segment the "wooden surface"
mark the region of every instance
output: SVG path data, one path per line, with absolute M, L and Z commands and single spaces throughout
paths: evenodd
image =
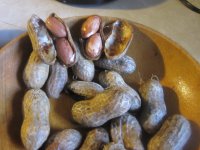
M 192 131 L 192 135 L 184 150 L 193 150 L 200 149 L 200 145 L 199 141 L 200 137 L 200 83 L 200 65 L 195 61 L 179 46 L 164 36 L 140 24 L 132 23 L 135 29 L 134 32 L 134 39 L 127 53 L 135 59 L 137 66 L 136 72 L 131 75 L 125 76 L 125 79 L 128 84 L 134 88 L 138 88 L 141 79 L 146 80 L 150 78 L 152 74 L 157 75 L 161 81 L 164 87 L 165 99 L 169 115 L 176 113 L 180 113 L 190 120 Z M 22 104 L 23 96 L 26 90 L 25 86 L 22 79 L 22 73 L 31 50 L 31 45 L 27 33 L 19 37 L 8 44 L 0 50 L 0 81 L 1 85 L 0 90 L 0 150 L 24 149 L 23 148 L 20 138 L 20 128 L 23 120 L 22 109 Z M 50 115 L 51 133 L 66 128 L 79 128 L 79 126 L 72 121 L 70 113 L 71 108 L 74 101 L 65 94 L 63 93 L 59 100 L 51 100 L 51 111 Z M 81 24 L 83 20 L 78 17 L 72 18 L 65 19 L 66 22 L 70 27 L 74 38 L 76 41 L 79 34 Z M 110 21 L 110 19 L 104 17 L 105 21 Z

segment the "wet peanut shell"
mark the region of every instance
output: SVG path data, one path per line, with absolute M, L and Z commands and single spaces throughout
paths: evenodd
M 38 53 L 40 57 L 45 63 L 50 65 L 55 63 L 56 57 L 56 51 L 54 46 L 53 41 L 51 37 L 48 32 L 46 27 L 45 24 L 42 19 L 41 19 L 37 16 L 36 15 L 32 15 L 32 16 L 28 22 L 27 24 L 27 28 L 28 34 L 30 38 L 32 44 L 33 50 L 38 51 Z
M 47 82 L 46 89 L 47 95 L 52 98 L 56 98 L 55 99 L 59 98 L 60 94 L 64 88 L 64 87 L 68 80 L 68 72 L 66 67 L 62 65 L 57 61 L 56 61 L 54 65 L 51 66 L 51 72 Z
M 81 143 L 82 136 L 81 135 L 78 130 L 72 129 L 66 129 L 60 132 L 55 135 L 54 135 L 49 138 L 49 142 L 47 147 L 46 150 L 74 150 L 78 148 Z
M 80 53 L 76 53 L 79 55 L 79 59 L 78 61 L 72 68 L 74 75 L 78 77 L 80 80 L 87 81 L 92 81 L 94 77 L 95 71 L 94 63 L 90 60 L 85 59 Z
M 114 60 L 108 59 L 104 57 L 105 58 L 100 58 L 99 60 L 95 61 L 94 62 L 95 66 L 108 70 L 115 71 L 122 74 L 130 74 L 134 72 L 136 68 L 136 64 L 134 60 L 132 60 L 134 59 L 130 57 L 126 55 L 118 59 Z
M 103 150 L 126 150 L 123 145 L 123 144 L 111 142 L 112 143 L 109 143 L 105 145 L 104 144 Z
M 95 95 L 104 91 L 104 88 L 100 85 L 94 82 L 80 81 L 75 81 L 71 82 L 68 86 L 68 89 L 74 93 L 81 96 L 85 96 L 84 97 L 89 99 L 94 97 L 97 96 Z
M 37 51 L 32 51 L 32 52 L 26 65 L 23 74 L 23 78 L 24 82 L 28 88 L 35 88 L 37 89 L 42 88 L 46 81 L 48 77 L 49 71 L 49 65 L 45 64 L 41 59 L 39 56 Z
M 131 150 L 144 150 L 144 149 L 143 145 L 141 141 L 141 137 L 142 131 L 139 123 L 135 117 L 127 113 L 120 117 L 113 120 L 112 119 L 111 126 L 111 137 L 114 143 L 119 143 L 123 144 L 126 149 Z
M 87 134 L 87 135 L 85 140 L 83 144 L 80 149 L 81 150 L 101 150 L 105 144 L 109 143 L 109 136 L 107 132 L 104 128 L 97 128 L 92 130 Z
M 167 111 L 164 99 L 164 94 L 162 86 L 159 82 L 158 80 L 152 78 L 152 79 L 149 80 L 143 83 L 139 89 L 139 94 L 140 92 L 143 102 L 143 106 L 139 120 L 142 126 L 147 133 L 152 134 L 156 132 L 160 127 L 164 120 L 165 115 L 166 117 Z
M 28 91 L 27 91 L 24 97 L 23 104 L 23 110 L 24 118 L 21 129 L 21 138 L 24 145 L 26 149 L 32 150 L 36 150 L 39 149 L 46 140 L 49 134 L 50 130 L 49 120 L 49 116 L 50 106 L 48 98 L 44 92 L 42 90 L 38 89 L 32 89 Z
M 107 122 L 107 121 L 120 116 L 127 112 L 130 109 L 131 105 L 131 97 L 127 91 L 126 89 L 119 87 L 111 87 L 98 94 L 94 97 L 91 99 L 87 100 L 83 100 L 75 103 L 72 108 L 72 115 L 74 120 L 80 124 L 87 127 L 97 127 L 102 125 Z
M 103 44 L 104 49 L 103 51 L 108 59 L 118 59 L 124 56 L 126 53 L 128 49 L 133 38 L 133 28 L 127 21 L 119 19 L 111 23 L 107 23 L 103 22 L 100 29 L 101 37 L 102 35 L 104 46 Z M 105 29 L 109 31 L 107 31 L 105 33 Z
M 126 89 L 127 93 L 131 96 L 131 105 L 130 110 L 133 111 L 138 110 L 141 106 L 141 100 L 139 95 L 135 90 L 125 83 L 125 82 L 120 74 L 114 71 L 104 71 L 100 73 L 98 79 L 99 77 L 99 82 L 104 88 L 111 87 L 120 87 L 124 89 Z
M 163 124 L 159 131 L 153 136 L 148 144 L 148 150 L 182 150 L 184 146 L 187 142 L 191 135 L 191 129 L 189 121 L 186 119 L 181 115 L 175 114 L 167 119 Z

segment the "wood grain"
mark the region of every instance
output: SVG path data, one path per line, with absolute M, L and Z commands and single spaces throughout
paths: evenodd
M 200 65 L 186 53 L 184 49 L 164 36 L 142 25 L 131 22 L 134 27 L 134 39 L 127 53 L 136 60 L 137 68 L 136 72 L 134 74 L 125 76 L 126 83 L 137 89 L 141 80 L 147 80 L 153 74 L 158 76 L 164 86 L 165 98 L 169 115 L 176 113 L 180 113 L 190 120 L 193 133 L 185 149 L 187 150 L 194 149 L 200 149 L 199 141 L 200 137 L 200 92 Z M 23 96 L 26 90 L 25 86 L 22 79 L 22 73 L 30 53 L 32 49 L 30 41 L 27 34 L 25 33 L 6 45 L 0 51 L 0 84 L 1 82 L 0 94 L 0 149 L 5 150 L 11 150 L 24 149 L 20 139 L 20 130 L 23 118 L 22 111 L 22 104 Z M 51 104 L 50 120 L 51 124 L 51 133 L 55 132 L 55 131 L 67 128 L 80 128 L 80 126 L 73 122 L 70 111 L 74 101 L 72 98 L 63 93 L 59 100 L 50 100 Z M 74 40 L 77 41 L 80 34 L 80 26 L 84 19 L 85 18 L 80 17 L 69 18 L 64 20 L 70 27 Z M 109 18 L 105 17 L 104 21 L 110 22 L 116 18 Z

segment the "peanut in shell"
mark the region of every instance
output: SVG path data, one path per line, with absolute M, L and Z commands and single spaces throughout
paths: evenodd
M 26 149 L 32 150 L 36 150 L 39 149 L 46 140 L 49 134 L 50 130 L 49 118 L 50 106 L 48 98 L 44 92 L 42 90 L 38 89 L 32 89 L 28 91 L 27 91 L 24 97 L 23 102 L 23 110 L 24 118 L 21 129 L 21 136 L 22 142 Z
M 68 89 L 74 93 L 81 96 L 86 97 L 84 98 L 88 99 L 92 98 L 96 96 L 96 94 L 100 93 L 104 91 L 104 88 L 100 85 L 94 82 L 80 81 L 73 81 L 68 85 Z
M 49 71 L 49 65 L 43 62 L 39 55 L 37 51 L 32 51 L 31 56 L 30 54 L 29 59 L 25 67 L 23 74 L 23 78 L 24 82 L 28 89 L 29 88 L 33 88 L 37 89 L 42 88 L 46 81 L 48 77 Z

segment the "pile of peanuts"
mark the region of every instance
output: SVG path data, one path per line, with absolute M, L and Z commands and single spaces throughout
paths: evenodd
M 123 74 L 132 74 L 136 68 L 136 64 L 133 58 L 125 55 L 133 38 L 133 27 L 127 21 L 119 19 L 106 24 L 101 16 L 93 15 L 85 18 L 80 30 L 80 34 L 79 41 L 74 41 L 69 28 L 65 22 L 54 13 L 47 18 L 45 22 L 37 16 L 33 15 L 28 22 L 28 33 L 32 43 L 33 50 L 31 54 L 24 70 L 23 77 L 25 83 L 28 90 L 24 96 L 23 105 L 24 118 L 21 129 L 21 139 L 26 149 L 31 150 L 38 150 L 43 144 L 46 150 L 73 150 L 77 149 L 84 150 L 141 150 L 145 149 L 152 150 L 181 150 L 187 142 L 191 135 L 191 129 L 189 121 L 180 114 L 175 114 L 166 119 L 167 109 L 165 104 L 163 88 L 156 76 L 152 76 L 149 80 L 143 81 L 138 90 L 132 89 L 123 79 Z M 58 99 L 63 89 L 68 91 L 66 94 L 72 93 L 84 98 L 83 100 L 75 102 L 71 110 L 74 121 L 86 128 L 91 129 L 84 139 L 77 129 L 66 129 L 55 134 L 49 137 L 50 130 L 49 117 L 50 107 L 49 98 Z M 146 146 L 142 140 L 143 131 L 152 136 Z M 104 128 L 104 124 L 109 124 L 109 128 Z M 94 82 L 94 77 L 97 77 L 98 81 Z M 69 76 L 68 71 L 73 75 L 73 77 Z M 45 89 L 44 92 L 41 88 Z

